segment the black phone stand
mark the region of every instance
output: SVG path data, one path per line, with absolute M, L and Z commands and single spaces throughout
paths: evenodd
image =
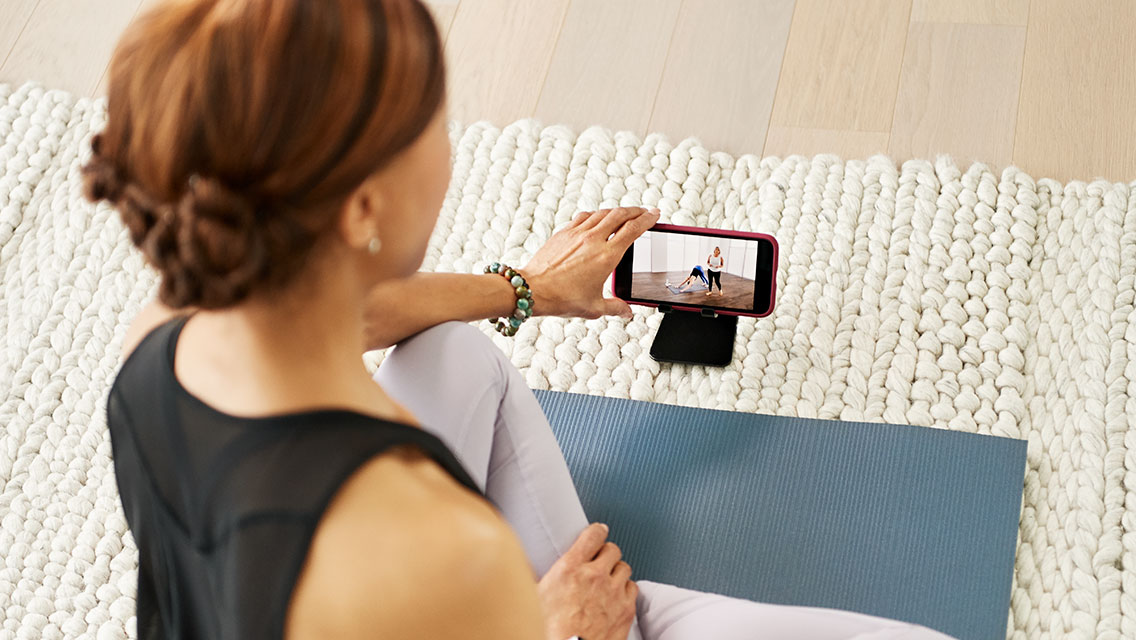
M 733 315 L 721 315 L 709 309 L 699 312 L 675 310 L 668 305 L 659 305 L 659 309 L 664 315 L 651 348 L 650 355 L 655 361 L 723 367 L 728 365 L 732 360 L 738 317 Z

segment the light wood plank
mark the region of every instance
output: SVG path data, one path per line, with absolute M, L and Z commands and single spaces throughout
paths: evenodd
M 931 158 L 940 153 L 951 154 L 959 163 L 979 161 L 998 167 L 1008 165 L 1012 160 L 1019 88 L 1026 34 L 1025 27 L 1013 26 L 928 23 L 912 23 L 909 31 L 890 142 L 890 154 L 899 162 L 913 157 Z
M 460 1 L 461 0 L 430 0 L 425 3 L 430 10 L 436 22 L 443 43 L 445 43 Z
M 1029 0 L 913 0 L 911 22 L 932 22 L 1026 26 L 1029 10 Z
M 4 0 L 0 5 L 0 70 L 2 70 L 5 60 L 13 49 L 16 42 L 29 20 L 39 0 Z M 0 72 L 0 82 L 9 82 L 12 81 Z
M 28 80 L 39 81 L 50 87 L 64 89 L 81 96 L 92 95 L 108 62 L 119 35 L 130 21 L 139 5 L 139 0 L 40 0 L 0 72 L 0 78 L 18 83 Z
M 1098 177 L 1126 181 L 1136 178 L 1136 119 L 1132 116 L 1136 97 L 1136 38 L 1131 37 L 1136 20 L 1136 3 L 1120 0 L 1083 3 L 1049 0 L 1038 0 L 1031 5 L 1016 132 L 1014 163 L 1037 178 L 1052 177 L 1063 181 Z
M 649 125 L 649 130 L 665 133 L 674 141 L 696 135 L 707 148 L 735 154 L 757 153 L 763 145 L 793 10 L 793 0 L 684 0 L 667 57 L 662 80 Z
M 646 132 L 662 75 L 668 48 L 678 17 L 681 0 L 629 0 L 618 2 L 607 0 L 571 0 L 535 112 L 535 116 L 546 124 L 565 123 L 579 130 L 598 123 L 614 130 L 631 130 L 643 136 Z
M 443 41 L 444 42 L 460 0 L 430 0 L 426 5 L 434 17 Z M 152 8 L 167 0 L 142 0 L 131 21 L 132 22 Z M 108 64 L 100 75 L 100 79 L 93 93 L 95 97 L 106 96 L 107 69 L 109 65 L 109 57 Z
M 484 119 L 501 126 L 533 115 L 569 0 L 549 0 L 538 2 L 527 0 L 477 0 L 460 3 L 447 39 L 449 118 L 465 124 Z
M 910 0 L 798 0 L 773 109 L 771 125 L 817 129 L 890 132 L 910 9 Z
M 784 158 L 793 155 L 813 156 L 820 154 L 834 154 L 846 160 L 853 159 L 863 159 L 878 154 L 887 154 L 890 134 L 882 132 L 864 132 L 841 130 L 809 129 L 806 128 L 771 126 L 766 141 L 764 155 Z
M 154 7 L 168 0 L 142 0 L 139 6 L 131 20 L 131 24 Z M 110 60 L 108 59 L 107 64 L 104 68 L 100 76 L 99 82 L 93 93 L 93 97 L 102 97 L 106 95 L 107 87 L 109 64 Z M 113 48 L 111 55 L 113 58 Z M 117 45 L 117 38 L 115 44 Z
M 642 109 L 655 105 L 646 130 L 661 130 L 675 139 L 695 135 L 707 145 L 737 154 L 760 151 L 762 145 L 746 138 L 756 133 L 765 139 L 765 153 L 772 155 L 831 153 L 854 159 L 890 149 L 897 156 L 930 156 L 941 151 L 994 164 L 1003 160 L 1008 128 L 1016 133 L 1011 161 L 1037 177 L 1130 180 L 1136 176 L 1136 124 L 1129 115 L 1136 96 L 1136 10 L 1131 3 L 1113 0 L 1091 3 L 1039 0 L 1025 12 L 1026 0 L 913 0 L 913 22 L 996 24 L 1029 22 L 1016 117 L 992 116 L 968 123 L 971 112 L 996 111 L 1010 101 L 1007 66 L 992 64 L 1002 32 L 978 39 L 952 35 L 960 60 L 936 52 L 943 47 L 937 28 L 909 28 L 901 16 L 905 3 L 802 0 L 779 45 L 771 20 L 756 15 L 762 3 L 686 0 L 672 30 L 676 44 L 661 59 L 654 53 L 626 62 L 621 58 L 637 55 L 633 47 L 615 46 L 607 64 L 580 75 L 625 77 L 626 69 L 642 66 L 645 86 L 650 70 L 663 63 L 662 83 L 667 91 L 648 101 L 626 78 L 620 91 L 606 90 L 600 99 L 611 112 L 581 115 L 575 127 L 595 124 L 629 129 Z M 466 123 L 486 116 L 500 124 L 553 107 L 553 99 L 572 78 L 562 73 L 557 37 L 570 1 L 480 0 L 429 0 L 441 27 L 452 9 L 447 48 L 452 70 L 451 99 L 460 94 L 467 100 Z M 86 95 L 85 86 L 102 75 L 121 29 L 153 0 L 132 11 L 138 0 L 0 0 L 0 81 L 18 83 L 31 79 Z M 765 47 L 775 83 L 786 38 L 789 50 L 772 107 L 772 127 L 761 123 L 760 87 L 768 85 L 738 62 L 754 46 Z M 632 18 L 621 40 L 657 46 L 642 39 L 646 15 Z M 915 59 L 902 64 L 892 24 L 901 24 Z M 894 66 L 899 97 L 889 121 L 887 75 Z M 583 0 L 581 6 L 617 15 L 626 10 Z M 732 44 L 746 25 L 751 29 L 742 45 Z M 586 80 L 600 87 L 618 81 L 594 77 Z M 569 24 L 566 42 L 583 35 Z M 611 18 L 596 22 L 594 28 L 608 30 Z M 920 62 L 920 47 L 928 47 L 927 63 Z M 540 92 L 547 76 L 547 102 Z M 454 41 L 454 28 L 467 32 Z M 669 67 L 686 64 L 683 74 Z M 468 11 L 469 24 L 459 27 Z

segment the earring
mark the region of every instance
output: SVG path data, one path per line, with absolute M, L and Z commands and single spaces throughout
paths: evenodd
M 367 248 L 369 253 L 372 255 L 379 253 L 381 247 L 381 243 L 378 237 L 374 236 L 370 241 Z

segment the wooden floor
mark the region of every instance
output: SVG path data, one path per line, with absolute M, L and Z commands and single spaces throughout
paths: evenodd
M 679 294 L 672 293 L 664 284 L 668 281 L 676 286 L 680 285 L 691 272 L 638 272 L 632 274 L 632 297 L 655 299 L 671 303 L 694 306 L 712 306 L 743 310 L 751 310 L 753 306 L 754 288 L 754 281 L 725 272 L 721 273 L 721 287 L 715 286 L 713 295 L 707 296 L 707 289 L 700 287 L 694 290 Z
M 1136 1 L 1117 0 L 429 0 L 445 39 L 450 71 L 451 118 L 467 123 L 486 118 L 499 126 L 527 116 L 580 129 L 595 124 L 642 133 L 659 130 L 675 141 L 694 135 L 711 150 L 769 155 L 835 153 L 851 159 L 885 152 L 897 160 L 948 153 L 961 163 L 979 160 L 998 170 L 1012 162 L 1038 178 L 1136 180 Z M 0 82 L 35 80 L 84 95 L 102 95 L 104 70 L 117 37 L 139 12 L 162 0 L 0 0 Z

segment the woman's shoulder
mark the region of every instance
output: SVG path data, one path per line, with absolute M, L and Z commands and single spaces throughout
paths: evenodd
M 307 560 L 294 588 L 286 626 L 289 638 L 324 637 L 364 637 L 378 628 L 396 630 L 390 637 L 419 636 L 438 621 L 419 619 L 407 612 L 423 612 L 447 606 L 447 592 L 457 602 L 479 597 L 485 584 L 509 584 L 502 576 L 525 564 L 507 525 L 486 501 L 457 483 L 444 469 L 413 446 L 402 446 L 385 451 L 362 466 L 340 487 L 322 517 L 310 544 Z M 484 604 L 469 615 L 482 615 Z M 469 584 L 453 578 L 469 577 Z

